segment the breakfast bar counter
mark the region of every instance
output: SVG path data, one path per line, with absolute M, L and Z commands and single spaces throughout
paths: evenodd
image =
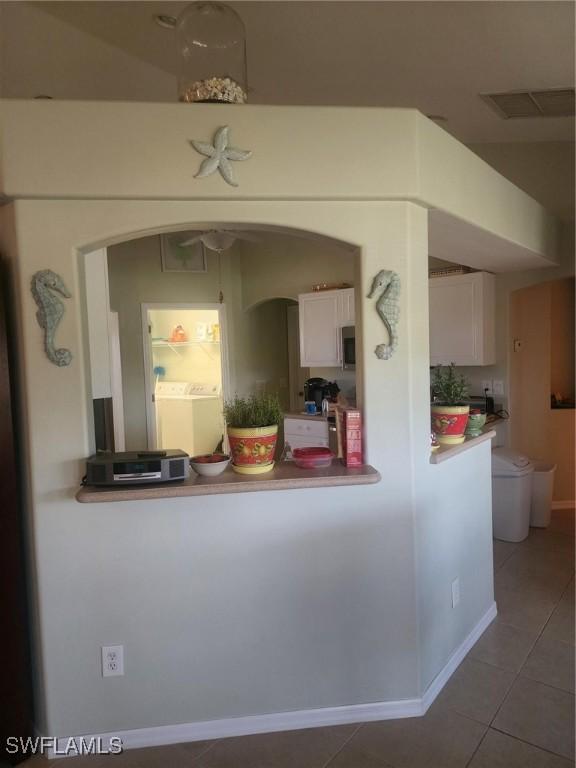
M 496 437 L 496 432 L 493 430 L 484 431 L 480 436 L 474 437 L 466 437 L 465 441 L 459 444 L 453 445 L 442 445 L 437 451 L 432 453 L 430 459 L 430 464 L 439 464 L 455 456 L 463 453 L 480 444 Z
M 348 468 L 336 460 L 329 467 L 318 469 L 301 469 L 291 462 L 281 462 L 270 472 L 260 475 L 242 475 L 235 473 L 230 466 L 220 475 L 216 477 L 201 476 L 192 471 L 186 480 L 163 484 L 136 485 L 120 487 L 116 486 L 97 487 L 93 486 L 84 486 L 76 493 L 76 501 L 83 503 L 95 503 L 209 495 L 264 491 L 285 490 L 371 484 L 378 483 L 381 477 L 378 471 L 370 465 L 365 465 L 355 468 Z

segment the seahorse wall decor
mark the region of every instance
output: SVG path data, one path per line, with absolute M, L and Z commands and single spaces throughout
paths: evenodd
M 56 330 L 65 312 L 65 306 L 56 294 L 60 294 L 63 298 L 70 298 L 71 294 L 65 286 L 61 277 L 52 270 L 47 269 L 36 272 L 32 278 L 31 285 L 31 291 L 38 308 L 36 315 L 37 320 L 40 326 L 44 331 L 44 344 L 47 357 L 51 362 L 60 367 L 68 366 L 71 362 L 73 356 L 68 348 L 55 348 L 54 339 Z
M 368 299 L 380 294 L 376 304 L 376 309 L 388 332 L 389 338 L 389 343 L 383 343 L 376 346 L 375 353 L 378 359 L 389 360 L 396 350 L 398 345 L 398 334 L 400 283 L 400 278 L 396 272 L 388 270 L 381 270 L 374 279 Z

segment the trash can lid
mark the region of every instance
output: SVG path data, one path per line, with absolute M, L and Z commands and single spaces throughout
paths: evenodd
M 534 467 L 529 458 L 519 452 L 506 448 L 494 448 L 492 451 L 492 476 L 520 476 L 533 471 Z

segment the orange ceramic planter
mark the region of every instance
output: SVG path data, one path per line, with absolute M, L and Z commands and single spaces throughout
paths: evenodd
M 465 431 L 468 420 L 469 410 L 469 406 L 453 406 L 431 405 L 431 422 L 432 430 L 440 444 L 453 445 L 462 443 L 465 439 Z
M 234 471 L 241 474 L 258 474 L 270 471 L 274 465 L 274 457 L 277 439 L 278 425 L 266 426 L 268 427 L 250 428 L 227 427 L 227 431 Z

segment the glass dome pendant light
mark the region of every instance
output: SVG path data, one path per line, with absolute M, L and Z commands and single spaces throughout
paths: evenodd
M 176 20 L 176 35 L 180 62 L 179 83 L 179 100 L 186 102 L 204 102 L 245 103 L 247 98 L 246 34 L 244 25 L 238 14 L 227 5 L 217 2 L 204 2 L 200 0 L 187 6 Z

